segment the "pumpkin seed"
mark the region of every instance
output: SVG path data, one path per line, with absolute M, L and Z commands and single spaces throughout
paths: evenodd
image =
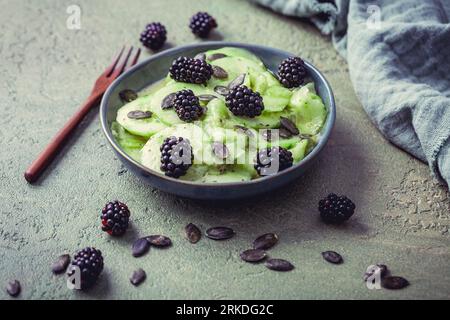
M 284 128 L 280 128 L 279 131 L 279 135 L 281 138 L 285 138 L 286 139 L 292 137 L 292 133 L 286 129 Z
M 223 240 L 228 239 L 234 236 L 235 233 L 234 232 L 231 228 L 225 227 L 212 227 L 214 228 L 209 228 L 206 232 L 206 236 L 211 239 L 216 240 Z
M 289 131 L 292 135 L 298 135 L 299 133 L 299 131 L 297 127 L 294 122 L 289 119 L 285 117 L 280 117 L 280 122 L 282 127 Z
M 213 67 L 212 65 L 213 72 L 213 76 L 219 79 L 224 79 L 228 78 L 228 74 L 223 68 L 214 65 Z
M 278 237 L 276 234 L 272 233 L 268 233 L 258 237 L 253 243 L 253 248 L 256 249 L 266 250 L 274 246 L 278 241 Z
M 381 273 L 380 274 L 380 277 L 383 278 L 388 275 L 389 271 L 387 266 L 383 264 L 376 264 L 372 271 L 368 272 L 367 272 L 363 275 L 363 279 L 365 282 L 377 272 Z
M 202 60 L 206 60 L 206 54 L 202 52 L 198 53 L 194 58 L 195 59 Z
M 135 270 L 130 278 L 130 282 L 135 286 L 137 286 L 141 284 L 146 278 L 146 273 L 143 269 L 139 268 L 140 269 Z
M 209 55 L 207 59 L 210 61 L 212 61 L 227 57 L 227 55 L 222 53 L 216 53 Z
M 389 276 L 382 279 L 382 285 L 384 288 L 393 290 L 402 289 L 408 286 L 409 284 L 408 280 L 405 279 L 405 278 L 397 276 Z
M 272 130 L 268 129 L 265 129 L 264 131 L 263 129 L 262 136 L 264 139 L 265 140 L 269 142 L 272 140 Z
M 218 85 L 214 89 L 215 92 L 221 95 L 226 96 L 230 93 L 230 91 L 227 87 Z
M 241 259 L 247 262 L 257 262 L 261 261 L 266 258 L 267 255 L 265 251 L 264 250 L 256 249 L 250 249 L 242 252 L 240 254 Z
M 161 107 L 163 110 L 172 108 L 173 106 L 174 101 L 176 97 L 176 94 L 174 93 L 172 93 L 168 95 L 162 100 Z
M 137 120 L 151 118 L 152 116 L 152 112 L 148 111 L 134 110 L 136 111 L 130 111 L 127 115 L 128 118 L 131 119 L 135 119 Z
M 200 101 L 208 103 L 209 102 L 212 100 L 217 98 L 216 96 L 209 94 L 205 94 L 197 96 Z
M 172 245 L 172 242 L 170 238 L 162 235 L 152 235 L 147 237 L 146 238 L 148 242 L 150 242 L 151 245 L 158 247 L 167 247 Z
M 243 133 L 247 135 L 248 137 L 253 138 L 254 136 L 253 132 L 249 129 L 245 127 L 238 125 L 236 125 L 234 126 L 235 130 L 236 130 Z
M 228 89 L 231 90 L 237 87 L 238 87 L 243 84 L 245 80 L 246 74 L 242 74 L 228 84 Z
M 189 223 L 185 228 L 186 237 L 188 240 L 190 242 L 194 244 L 198 242 L 200 240 L 201 236 L 201 232 L 199 228 L 195 225 L 191 223 Z
M 12 297 L 16 297 L 20 294 L 21 290 L 21 285 L 19 281 L 17 280 L 12 280 L 14 281 L 9 281 L 6 287 L 6 290 L 8 294 Z
M 132 255 L 135 257 L 139 257 L 145 254 L 149 251 L 151 245 L 147 238 L 140 238 L 133 243 L 132 248 Z
M 125 102 L 130 102 L 137 99 L 138 98 L 138 94 L 134 91 L 129 89 L 126 89 L 119 92 L 119 96 L 122 101 Z
M 65 272 L 71 260 L 70 255 L 66 254 L 59 256 L 56 261 L 52 264 L 51 269 L 54 274 L 59 274 Z
M 326 252 L 322 252 L 322 255 L 325 260 L 331 263 L 336 264 L 341 264 L 343 261 L 343 259 L 341 255 L 336 252 L 332 251 L 324 251 Z
M 229 154 L 230 154 L 228 149 L 226 145 L 220 142 L 213 142 L 212 147 L 214 153 L 216 157 L 220 159 L 224 159 L 228 158 Z
M 276 271 L 289 271 L 293 269 L 294 269 L 294 265 L 292 265 L 289 261 L 282 259 L 270 259 L 265 262 L 265 266 L 270 269 Z

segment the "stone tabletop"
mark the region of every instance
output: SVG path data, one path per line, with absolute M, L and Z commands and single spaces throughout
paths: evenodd
M 320 35 L 308 22 L 284 17 L 244 1 L 234 0 L 162 0 L 156 1 L 82 0 L 66 1 L 0 0 L 0 58 L 0 111 L 0 198 L 0 283 L 3 289 L 8 280 L 19 279 L 23 288 L 20 298 L 43 299 L 300 299 L 308 298 L 355 299 L 450 298 L 450 213 L 448 192 L 431 177 L 428 167 L 387 142 L 367 118 L 352 88 L 346 62 L 335 52 L 329 39 Z M 123 44 L 139 46 L 139 34 L 147 22 L 162 21 L 168 28 L 168 47 L 198 42 L 187 27 L 189 16 L 200 10 L 206 10 L 216 17 L 220 27 L 212 39 L 259 44 L 279 48 L 301 56 L 313 63 L 323 72 L 333 87 L 337 102 L 337 122 L 329 143 L 312 169 L 295 183 L 274 194 L 236 203 L 208 203 L 177 198 L 147 186 L 125 169 L 114 155 L 100 128 L 97 109 L 91 113 L 45 176 L 35 185 L 27 185 L 22 175 L 25 168 L 88 95 L 93 82 Z M 106 266 L 99 283 L 89 292 L 75 292 L 67 288 L 64 276 L 53 276 L 49 266 L 60 254 L 71 253 L 86 246 L 95 246 L 103 251 Z M 270 252 L 270 256 L 289 260 L 296 266 L 292 272 L 280 273 L 240 261 L 239 252 L 248 248 L 255 237 L 267 232 L 276 232 L 281 240 Z M 357 205 L 356 215 L 345 225 L 340 227 L 325 226 L 318 218 L 317 201 L 330 192 L 348 195 Z M 123 238 L 115 239 L 104 234 L 99 227 L 99 213 L 105 202 L 116 198 L 127 203 L 132 211 L 132 227 Z M 400 291 L 369 290 L 361 278 L 368 266 L 380 262 L 387 264 L 393 273 L 407 278 L 412 285 Z M 232 227 L 236 232 L 234 239 L 218 242 L 204 238 L 194 246 L 183 238 L 183 227 L 191 221 L 203 229 L 220 225 Z M 130 248 L 134 239 L 148 234 L 163 234 L 172 237 L 173 247 L 163 250 L 153 249 L 144 257 L 132 258 Z M 332 265 L 322 260 L 321 251 L 335 250 L 344 256 L 343 265 Z M 137 267 L 147 271 L 147 281 L 137 288 L 130 284 L 129 277 Z M 81 29 L 73 29 L 76 23 L 66 11 L 71 4 L 81 7 Z M 9 298 L 2 288 L 0 299 Z M 145 51 L 142 60 L 153 54 Z

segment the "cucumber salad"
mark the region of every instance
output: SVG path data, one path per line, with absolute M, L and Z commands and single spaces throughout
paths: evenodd
M 301 161 L 315 146 L 321 129 L 327 116 L 327 111 L 320 97 L 315 93 L 314 84 L 307 81 L 308 75 L 303 60 L 297 57 L 291 57 L 281 61 L 276 74 L 269 70 L 258 57 L 246 50 L 232 47 L 226 47 L 201 53 L 193 57 L 179 57 L 173 62 L 166 77 L 138 94 L 130 90 L 124 90 L 119 95 L 125 104 L 118 110 L 116 120 L 112 125 L 112 132 L 120 147 L 133 159 L 152 170 L 161 174 L 182 180 L 207 183 L 222 183 L 247 181 L 282 171 Z

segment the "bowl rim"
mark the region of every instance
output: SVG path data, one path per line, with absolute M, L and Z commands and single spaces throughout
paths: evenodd
M 321 132 L 320 138 L 318 144 L 312 149 L 308 155 L 297 164 L 274 175 L 270 175 L 247 181 L 243 181 L 222 183 L 212 183 L 196 182 L 185 180 L 181 180 L 166 176 L 144 166 L 129 156 L 118 144 L 115 140 L 111 129 L 108 124 L 107 118 L 108 102 L 112 93 L 122 80 L 139 71 L 143 66 L 168 54 L 179 53 L 200 47 L 204 50 L 214 47 L 234 47 L 246 49 L 252 52 L 255 49 L 275 52 L 281 55 L 292 56 L 297 56 L 289 52 L 275 48 L 265 46 L 235 42 L 215 41 L 206 41 L 204 42 L 179 46 L 156 53 L 132 67 L 117 78 L 108 88 L 102 98 L 99 111 L 102 130 L 113 149 L 130 163 L 150 175 L 170 182 L 203 188 L 216 187 L 233 187 L 245 185 L 257 185 L 282 176 L 286 176 L 293 172 L 307 165 L 313 158 L 317 156 L 327 143 L 336 119 L 336 110 L 334 94 L 329 83 L 321 72 L 312 64 L 302 58 L 309 69 L 316 73 L 320 81 L 322 81 L 328 94 L 330 103 L 327 118 Z

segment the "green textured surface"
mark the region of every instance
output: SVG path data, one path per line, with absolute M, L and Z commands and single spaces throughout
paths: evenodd
M 243 1 L 222 0 L 210 1 L 77 1 L 82 7 L 82 29 L 75 31 L 66 28 L 66 7 L 72 3 L 61 1 L 1 0 L 0 25 L 2 32 L 0 44 L 1 65 L 0 102 L 0 169 L 0 282 L 3 288 L 8 279 L 20 279 L 23 287 L 21 298 L 41 299 L 132 298 L 161 299 L 244 298 L 359 298 L 370 299 L 393 298 L 450 298 L 450 233 L 449 193 L 431 178 L 427 167 L 386 142 L 367 118 L 353 91 L 345 61 L 334 51 L 330 42 L 307 23 L 281 16 Z M 119 47 L 125 44 L 139 45 L 137 37 L 147 22 L 158 20 L 167 25 L 170 46 L 197 42 L 186 26 L 190 15 L 205 8 L 218 19 L 220 32 L 212 38 L 273 46 L 298 54 L 315 64 L 327 77 L 335 92 L 338 111 L 336 127 L 324 152 L 309 172 L 289 188 L 252 202 L 222 205 L 201 203 L 177 198 L 150 188 L 124 169 L 114 156 L 101 131 L 96 110 L 92 112 L 69 145 L 40 182 L 30 187 L 21 176 L 25 168 L 89 93 L 93 82 Z M 64 276 L 52 276 L 49 266 L 57 256 L 89 245 L 98 247 L 104 252 L 106 267 L 97 286 L 86 294 L 66 289 Z M 262 266 L 243 263 L 238 252 L 248 248 L 255 237 L 266 232 L 277 232 L 280 236 L 280 243 L 270 251 L 270 256 L 289 259 L 297 268 L 290 273 L 275 273 Z M 319 199 L 331 191 L 347 194 L 357 204 L 357 213 L 345 227 L 329 227 L 319 221 L 316 206 Z M 104 203 L 115 198 L 127 202 L 132 211 L 132 228 L 123 239 L 112 239 L 99 230 L 99 212 Z M 412 285 L 402 291 L 368 290 L 361 278 L 367 266 L 377 262 L 385 262 L 394 274 L 405 276 Z M 210 226 L 225 225 L 235 229 L 237 236 L 226 242 L 215 242 L 204 238 L 195 246 L 183 239 L 183 227 L 192 221 L 205 229 Z M 144 258 L 131 258 L 130 245 L 136 237 L 155 233 L 166 234 L 174 240 L 174 246 L 167 250 L 152 250 Z M 335 250 L 343 255 L 346 262 L 338 267 L 324 262 L 320 254 L 323 250 Z M 144 268 L 148 275 L 148 280 L 136 289 L 127 279 L 138 266 Z M 2 289 L 0 299 L 9 298 Z

